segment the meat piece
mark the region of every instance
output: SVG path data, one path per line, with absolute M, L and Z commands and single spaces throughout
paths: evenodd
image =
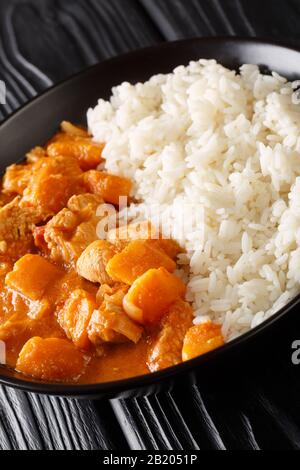
M 63 121 L 61 124 L 61 128 L 62 132 L 68 135 L 80 137 L 89 137 L 89 135 L 86 129 L 83 128 L 75 125 L 67 121 Z
M 45 220 L 60 211 L 67 203 L 69 199 L 73 194 L 77 194 L 83 192 L 81 177 L 82 177 L 82 172 L 75 158 L 58 156 L 53 158 L 41 158 L 32 166 L 32 177 L 27 187 L 24 192 L 20 205 L 22 208 L 31 207 L 35 207 L 40 214 L 41 220 Z
M 186 291 L 186 286 L 179 278 L 170 273 L 163 267 L 158 269 L 151 269 L 144 274 L 135 281 L 128 292 L 123 301 L 123 306 L 126 313 L 134 320 L 142 324 L 157 324 L 161 319 L 173 303 L 179 299 L 183 299 Z
M 38 160 L 47 156 L 45 149 L 42 147 L 36 146 L 38 147 L 33 148 L 31 151 L 26 154 L 26 159 L 27 163 L 36 163 Z
M 42 300 L 32 301 L 30 302 L 28 306 L 29 310 L 28 311 L 28 317 L 32 319 L 33 320 L 39 320 L 44 318 L 51 313 L 52 308 L 51 304 L 48 299 L 44 298 L 40 299 Z
M 4 240 L 8 242 L 23 240 L 28 237 L 28 234 L 31 234 L 34 228 L 36 223 L 40 222 L 40 215 L 35 209 L 31 207 L 21 208 L 20 205 L 21 197 L 16 197 L 13 201 L 0 208 L 0 241 Z
M 0 180 L 0 208 L 1 208 L 10 203 L 15 199 L 16 195 L 17 194 L 10 193 L 6 193 L 2 191 L 2 187 L 1 178 Z
M 5 284 L 10 288 L 20 293 L 26 297 L 34 301 L 42 299 L 48 285 L 60 276 L 62 273 L 59 269 L 40 256 L 36 255 L 27 254 L 20 259 L 15 263 L 13 271 L 7 274 L 5 280 Z
M 72 340 L 76 347 L 83 349 L 88 349 L 90 345 L 90 342 L 88 338 L 87 328 L 93 313 L 97 306 L 96 305 L 95 298 L 89 293 L 82 289 L 77 289 L 71 293 L 71 295 L 67 300 L 63 308 L 58 312 L 57 317 L 59 323 L 65 332 L 68 338 Z
M 16 369 L 25 375 L 33 377 L 37 379 L 55 382 L 77 382 L 82 374 L 84 373 L 89 359 L 82 353 L 70 342 L 64 339 L 52 338 L 43 339 L 39 337 L 33 337 L 25 344 L 21 351 L 16 365 Z
M 173 272 L 176 268 L 175 262 L 161 250 L 149 244 L 147 240 L 134 240 L 120 253 L 117 254 L 109 260 L 106 269 L 108 274 L 114 281 L 121 282 L 131 285 L 135 280 L 150 269 L 153 269 L 163 267 L 170 272 Z
M 117 293 L 121 291 L 122 295 L 119 293 L 116 297 L 118 306 L 122 306 L 122 302 L 118 301 L 120 300 L 119 295 L 121 296 L 121 300 L 123 301 L 124 296 L 127 292 L 129 288 L 129 287 L 124 284 L 118 283 L 114 283 L 111 285 L 105 284 L 101 284 L 96 295 L 96 300 L 98 305 L 100 305 L 103 303 L 106 296 L 112 296 Z
M 8 194 L 13 193 L 23 195 L 23 193 L 30 181 L 32 174 L 32 169 L 33 165 L 29 164 L 25 165 L 17 164 L 13 164 L 7 168 L 4 176 L 3 183 L 3 191 Z
M 127 289 L 126 287 L 122 287 L 111 295 L 104 295 L 104 300 L 100 309 L 95 311 L 92 316 L 89 326 L 88 331 L 89 338 L 92 343 L 97 346 L 103 343 L 121 343 L 126 341 L 130 341 L 137 343 L 140 339 L 144 330 L 129 318 L 125 313 L 122 307 L 122 302 Z
M 187 333 L 185 337 L 184 342 L 182 353 L 182 357 L 183 361 L 189 360 L 204 354 L 217 348 L 222 346 L 224 343 L 224 339 L 221 330 L 221 326 L 208 321 L 207 323 L 196 325 L 190 328 Z
M 103 198 L 105 202 L 110 203 L 115 205 L 119 205 L 120 199 L 121 196 L 129 199 L 130 191 L 131 193 L 132 184 L 129 179 L 94 170 L 90 170 L 84 174 L 84 181 L 89 191 Z
M 7 262 L 12 263 L 34 248 L 32 232 L 34 230 L 35 224 L 39 222 L 40 217 L 34 208 L 29 208 L 21 209 L 19 203 L 21 198 L 18 196 L 11 202 L 0 208 L 0 239 L 1 247 L 0 262 Z
M 95 143 L 88 137 L 83 135 L 79 135 L 79 129 L 77 131 L 77 136 L 75 133 L 75 129 L 73 129 L 73 133 L 71 133 L 70 123 L 68 124 L 65 123 L 63 127 L 68 128 L 69 132 L 64 134 L 58 134 L 54 140 L 47 147 L 47 154 L 51 157 L 63 156 L 66 157 L 72 157 L 76 159 L 83 171 L 94 169 L 103 161 L 102 157 L 103 145 Z M 85 131 L 81 130 L 82 134 Z
M 148 240 L 149 243 L 155 247 L 164 251 L 171 259 L 175 259 L 182 250 L 176 241 L 169 239 L 164 239 L 158 230 L 148 221 L 141 221 L 143 222 L 134 223 L 119 227 L 119 228 L 110 230 L 108 233 L 107 239 L 112 242 L 124 247 L 133 240 Z
M 161 324 L 161 328 L 157 338 L 152 347 L 148 360 L 148 365 L 151 372 L 158 371 L 173 366 L 182 362 L 182 350 L 184 338 L 188 329 L 192 326 L 193 314 L 192 309 L 189 304 L 181 300 L 180 300 L 171 306 L 168 312 L 163 318 Z
M 97 208 L 103 201 L 94 195 L 90 194 L 81 194 L 70 199 L 66 208 L 53 217 L 44 228 L 42 234 L 40 227 L 35 234 L 35 238 L 37 245 L 48 251 L 51 259 L 56 262 L 71 264 L 75 263 L 84 250 L 97 238 L 96 228 L 100 219 L 96 214 Z
M 111 284 L 112 280 L 106 271 L 106 266 L 109 261 L 118 251 L 116 246 L 112 244 L 105 240 L 97 240 L 88 246 L 84 251 L 79 258 L 77 262 L 76 269 L 79 275 L 90 281 L 90 282 L 104 284 Z

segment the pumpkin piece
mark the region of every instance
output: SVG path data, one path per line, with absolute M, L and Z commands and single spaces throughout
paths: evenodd
M 130 243 L 122 252 L 117 254 L 107 262 L 106 271 L 111 278 L 116 281 L 131 285 L 135 280 L 150 269 L 164 267 L 167 271 L 172 272 L 176 269 L 176 263 L 161 250 L 154 247 L 146 241 L 140 240 L 135 240 Z
M 179 299 L 184 298 L 186 290 L 186 286 L 179 278 L 174 275 L 169 273 L 164 267 L 157 269 L 151 269 L 144 274 L 135 281 L 128 292 L 123 301 L 123 307 L 128 316 L 139 323 L 144 324 L 153 324 L 158 323 L 173 303 Z
M 36 301 L 42 298 L 49 284 L 62 274 L 59 269 L 40 256 L 38 255 L 27 254 L 20 259 L 15 263 L 13 271 L 7 274 L 5 280 L 5 284 L 10 288 L 20 293 L 31 300 Z
M 151 372 L 158 371 L 178 364 L 182 362 L 182 351 L 184 338 L 189 328 L 191 327 L 193 318 L 193 312 L 191 306 L 186 302 L 180 300 L 171 305 L 171 306 L 166 314 L 162 319 L 159 333 L 151 349 L 148 360 L 148 365 Z
M 157 248 L 162 250 L 173 260 L 177 258 L 178 254 L 182 253 L 183 250 L 182 250 L 180 246 L 175 240 L 161 238 L 157 240 L 149 240 L 149 244 L 150 243 Z
M 141 222 L 133 223 L 126 225 L 121 226 L 115 229 L 112 229 L 108 232 L 107 239 L 112 242 L 123 241 L 127 243 L 133 240 L 148 240 L 150 239 L 155 240 L 159 240 L 159 233 L 155 227 L 148 221 L 143 221 Z
M 224 345 L 224 339 L 221 332 L 221 326 L 208 321 L 207 323 L 196 325 L 190 328 L 185 336 L 184 343 L 182 352 L 182 356 L 183 362 L 197 357 Z
M 41 220 L 44 220 L 60 211 L 65 206 L 72 195 L 82 192 L 83 189 L 81 180 L 82 172 L 75 158 L 58 156 L 54 158 L 40 158 L 33 166 L 32 177 L 27 187 L 24 192 L 20 205 L 23 208 L 28 207 L 34 207 L 41 214 Z
M 129 197 L 132 186 L 132 184 L 129 179 L 113 175 L 107 173 L 94 170 L 90 170 L 84 174 L 84 181 L 89 191 L 93 193 L 102 197 L 106 203 L 110 203 L 115 205 L 119 205 L 119 201 L 120 197 Z
M 107 238 L 108 240 L 121 246 L 122 242 L 124 247 L 133 240 L 147 240 L 151 244 L 157 248 L 163 250 L 171 259 L 175 259 L 182 250 L 176 241 L 169 239 L 164 239 L 158 230 L 154 226 L 151 222 L 147 221 L 141 221 L 143 222 L 134 223 L 119 227 L 116 229 L 109 230 Z
M 102 161 L 102 155 L 103 145 L 95 144 L 89 139 L 80 138 L 72 140 L 71 138 L 63 141 L 58 141 L 50 144 L 47 148 L 47 153 L 49 157 L 55 157 L 59 156 L 70 157 L 76 158 L 82 170 L 85 171 L 97 168 L 97 167 Z
M 112 280 L 106 271 L 106 268 L 109 261 L 118 251 L 115 245 L 105 240 L 97 240 L 89 245 L 83 252 L 79 258 L 77 262 L 76 269 L 78 274 L 89 281 L 94 283 L 107 284 L 111 284 Z
M 0 340 L 7 345 L 13 339 L 17 344 L 16 338 L 20 336 L 25 335 L 30 329 L 33 323 L 33 322 L 28 316 L 16 313 L 11 315 L 9 319 L 3 322 L 0 326 Z
M 87 364 L 88 360 L 72 343 L 67 340 L 55 338 L 51 338 L 43 339 L 39 337 L 33 337 L 24 345 L 20 353 L 16 366 L 16 370 L 26 375 L 37 379 L 55 382 L 76 382 L 84 372 Z
M 71 295 L 67 300 L 63 308 L 59 311 L 57 316 L 58 322 L 65 332 L 68 338 L 72 340 L 76 347 L 83 349 L 88 349 L 90 345 L 90 342 L 88 338 L 87 329 L 89 322 L 93 313 L 96 308 L 96 303 L 93 295 L 82 289 L 74 290 Z

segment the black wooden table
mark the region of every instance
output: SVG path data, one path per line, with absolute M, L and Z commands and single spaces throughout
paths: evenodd
M 0 449 L 145 449 L 149 450 L 160 449 L 300 449 L 300 390 L 299 369 L 291 364 L 291 342 L 300 336 L 300 323 L 286 324 L 279 343 L 278 339 L 266 343 L 266 353 L 259 363 L 252 364 L 229 381 L 201 382 L 197 385 L 155 396 L 128 400 L 96 401 L 80 401 L 27 394 L 0 386 Z M 300 2 L 296 0 L 0 0 L 0 77 L 7 85 L 7 106 L 0 105 L 0 121 L 26 101 L 52 84 L 96 62 L 129 50 L 165 41 L 195 36 L 227 35 L 266 36 L 284 40 L 300 47 Z

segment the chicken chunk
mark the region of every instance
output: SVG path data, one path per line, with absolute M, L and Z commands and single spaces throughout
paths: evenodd
M 104 295 L 104 300 L 99 310 L 97 310 L 93 313 L 88 330 L 89 339 L 96 346 L 105 343 L 120 343 L 130 341 L 137 343 L 140 339 L 144 330 L 128 317 L 125 313 L 122 307 L 122 302 L 127 289 L 126 287 L 122 287 L 111 295 Z
M 9 166 L 6 171 L 4 176 L 3 183 L 3 191 L 9 194 L 11 193 L 23 195 L 23 193 L 30 181 L 32 176 L 32 169 L 33 165 L 29 164 L 25 165 L 18 164 L 14 164 Z
M 220 347 L 224 344 L 224 339 L 221 330 L 221 326 L 208 321 L 207 323 L 196 325 L 190 328 L 186 334 L 183 347 L 182 354 L 182 360 L 185 361 L 192 359 Z
M 56 262 L 68 264 L 74 264 L 82 253 L 91 243 L 97 239 L 96 227 L 100 219 L 96 214 L 97 208 L 103 201 L 94 195 L 90 194 L 82 194 L 77 196 L 73 196 L 69 201 L 66 208 L 62 209 L 57 215 L 53 217 L 43 229 L 39 228 L 35 231 L 35 241 L 37 246 L 47 251 L 51 259 Z
M 0 240 L 4 240 L 10 242 L 21 240 L 26 238 L 30 234 L 34 228 L 35 224 L 40 221 L 40 215 L 35 209 L 30 207 L 26 208 L 21 208 L 20 205 L 21 197 L 16 197 L 13 201 L 0 208 Z
M 153 372 L 173 366 L 182 362 L 182 351 L 183 343 L 186 333 L 192 324 L 193 314 L 192 309 L 189 304 L 181 300 L 172 305 L 167 313 L 163 318 L 161 324 L 160 331 L 157 338 L 152 347 L 148 360 L 149 369 Z
M 58 313 L 57 316 L 58 322 L 65 332 L 68 338 L 72 340 L 76 347 L 83 349 L 88 349 L 90 345 L 90 342 L 88 338 L 87 328 L 93 313 L 97 306 L 95 299 L 91 294 L 82 289 L 77 289 L 71 293 L 64 306 Z
M 43 221 L 59 212 L 65 206 L 72 195 L 83 192 L 82 181 L 82 172 L 75 158 L 58 156 L 51 158 L 41 158 L 32 166 L 32 176 L 27 187 L 24 192 L 20 205 L 22 208 L 31 207 L 36 207 Z
M 26 159 L 27 163 L 32 164 L 30 163 L 35 163 L 42 158 L 46 157 L 47 155 L 45 149 L 42 147 L 36 146 L 38 147 L 33 148 L 31 151 L 26 154 Z
M 39 337 L 33 337 L 26 343 L 20 352 L 16 367 L 19 372 L 37 379 L 55 382 L 77 382 L 82 374 L 84 373 L 89 360 L 83 353 L 76 349 L 72 343 L 64 339 L 52 338 L 43 339 Z
M 18 196 L 6 205 L 0 208 L 0 262 L 13 262 L 32 250 L 34 246 L 32 233 L 35 227 L 35 224 L 40 221 L 40 217 L 37 211 L 33 208 L 20 209 L 20 197 Z
M 118 251 L 117 247 L 105 240 L 97 240 L 88 246 L 78 259 L 76 267 L 78 274 L 91 282 L 95 283 L 106 284 L 110 284 L 113 282 L 111 278 L 106 271 L 106 267 L 109 261 Z
M 82 137 L 89 137 L 89 135 L 86 129 L 83 128 L 73 124 L 67 121 L 63 121 L 61 124 L 61 130 L 64 134 L 73 136 Z

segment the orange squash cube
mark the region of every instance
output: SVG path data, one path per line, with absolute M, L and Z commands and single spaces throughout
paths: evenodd
M 175 240 L 161 238 L 157 240 L 149 240 L 149 242 L 159 249 L 163 250 L 171 259 L 176 259 L 179 253 L 183 251 L 179 245 Z
M 155 227 L 148 221 L 143 221 L 141 222 L 133 223 L 126 225 L 121 226 L 117 228 L 110 230 L 107 235 L 107 239 L 112 242 L 124 242 L 124 244 L 128 243 L 134 240 L 148 240 L 152 239 L 156 241 L 159 239 L 159 233 Z
M 64 139 L 50 144 L 47 148 L 47 152 L 50 157 L 64 156 L 69 157 L 73 157 L 77 159 L 80 166 L 83 171 L 94 169 L 101 163 L 102 159 L 102 151 L 104 146 L 94 143 L 90 139 L 80 138 L 73 138 L 69 136 Z
M 49 284 L 62 275 L 62 272 L 55 266 L 42 257 L 38 255 L 27 254 L 20 259 L 15 263 L 13 271 L 7 274 L 5 280 L 5 284 L 10 288 L 18 292 L 28 298 L 34 301 L 39 300 L 42 298 Z
M 158 323 L 171 305 L 176 301 L 184 298 L 186 290 L 185 284 L 177 277 L 169 272 L 163 267 L 158 269 L 151 269 L 144 274 L 135 281 L 128 292 L 123 301 L 123 306 L 126 313 L 135 321 L 141 324 L 153 324 Z
M 84 181 L 89 191 L 103 198 L 105 202 L 110 203 L 115 205 L 119 205 L 119 198 L 122 196 L 128 198 L 132 187 L 132 183 L 129 179 L 94 170 L 92 170 L 85 173 L 84 177 Z
M 84 372 L 87 364 L 88 360 L 72 343 L 67 340 L 55 338 L 51 338 L 43 339 L 39 337 L 33 337 L 24 345 L 20 353 L 16 366 L 16 370 L 26 375 L 37 379 L 55 382 L 76 382 Z
M 176 241 L 169 239 L 164 239 L 161 234 L 151 222 L 147 221 L 141 221 L 143 222 L 134 223 L 119 227 L 117 229 L 113 229 L 108 232 L 108 240 L 117 243 L 121 242 L 128 243 L 134 240 L 147 240 L 151 244 L 157 248 L 163 250 L 170 258 L 175 259 L 182 250 Z
M 71 295 L 67 300 L 63 308 L 59 312 L 57 316 L 58 322 L 65 332 L 68 338 L 72 340 L 76 347 L 83 349 L 88 349 L 90 345 L 90 342 L 88 338 L 87 328 L 93 313 L 96 308 L 96 302 L 93 296 L 83 289 L 74 290 Z
M 106 271 L 113 280 L 131 285 L 135 280 L 150 269 L 163 267 L 170 272 L 173 272 L 176 268 L 176 263 L 161 250 L 154 247 L 146 241 L 140 240 L 135 240 L 130 243 L 122 252 L 117 254 L 110 259 L 106 267 Z
M 221 330 L 221 326 L 208 321 L 207 323 L 196 325 L 190 328 L 187 333 L 185 337 L 184 342 L 182 353 L 182 360 L 186 361 L 197 357 L 224 345 L 224 339 Z

